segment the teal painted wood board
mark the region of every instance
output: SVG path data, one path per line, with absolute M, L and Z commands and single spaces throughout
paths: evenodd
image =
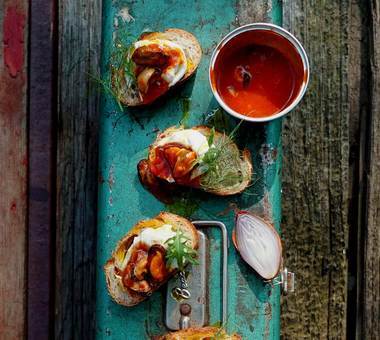
M 102 73 L 105 78 L 109 71 L 108 63 L 112 47 L 114 35 L 126 30 L 134 37 L 138 37 L 143 30 L 161 31 L 171 27 L 181 28 L 192 32 L 200 41 L 203 51 L 203 58 L 195 76 L 158 103 L 148 108 L 126 109 L 122 112 L 111 97 L 103 95 L 101 105 L 100 130 L 97 274 L 96 326 L 98 339 L 146 339 L 166 332 L 163 321 L 164 313 L 165 289 L 156 292 L 147 300 L 132 309 L 120 306 L 113 302 L 107 292 L 104 274 L 102 268 L 120 238 L 139 220 L 152 217 L 162 210 L 175 208 L 165 206 L 141 186 L 137 175 L 136 166 L 139 160 L 146 157 L 149 144 L 153 141 L 158 131 L 178 124 L 183 114 L 184 98 L 190 98 L 190 111 L 189 126 L 203 123 L 218 106 L 212 95 L 208 79 L 208 64 L 213 49 L 224 35 L 236 27 L 236 5 L 234 1 L 222 0 L 184 1 L 159 1 L 155 0 L 135 1 L 117 1 L 105 0 L 103 6 L 103 40 Z M 280 225 L 281 185 L 281 119 L 267 124 L 243 123 L 239 129 L 238 140 L 239 145 L 249 147 L 252 153 L 254 170 L 253 183 L 243 194 L 227 198 L 215 197 L 208 194 L 192 192 L 187 194 L 197 207 L 190 218 L 195 219 L 219 220 L 226 224 L 230 238 L 234 222 L 234 208 L 251 210 L 272 220 L 278 230 Z M 230 245 L 228 266 L 229 288 L 227 329 L 241 334 L 244 339 L 279 339 L 280 289 L 264 283 L 242 260 L 234 248 Z M 211 286 L 210 305 L 210 325 L 221 320 L 220 255 L 215 255 L 209 281 Z M 211 235 L 213 252 L 220 254 L 220 235 L 216 232 Z M 272 7 L 272 20 L 279 24 L 281 9 L 276 0 Z M 238 122 L 227 119 L 232 125 Z

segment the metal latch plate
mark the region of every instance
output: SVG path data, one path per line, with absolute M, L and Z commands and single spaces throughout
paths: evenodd
M 191 316 L 190 327 L 203 327 L 207 322 L 206 309 L 207 303 L 206 298 L 207 300 L 206 291 L 207 291 L 206 284 L 207 267 L 206 263 L 207 239 L 204 233 L 198 230 L 199 240 L 198 257 L 199 265 L 189 266 L 189 274 L 187 277 L 188 289 L 191 293 L 191 297 L 188 299 L 180 301 L 176 301 L 171 295 L 171 293 L 174 288 L 179 286 L 179 278 L 174 278 L 169 281 L 167 288 L 165 323 L 167 328 L 171 330 L 179 330 L 180 312 L 180 305 L 185 302 L 191 306 Z

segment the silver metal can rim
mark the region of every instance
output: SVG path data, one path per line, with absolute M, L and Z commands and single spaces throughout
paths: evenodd
M 310 67 L 307 55 L 302 45 L 295 36 L 283 28 L 277 25 L 268 23 L 251 23 L 237 28 L 230 32 L 218 43 L 212 54 L 209 66 L 209 83 L 214 96 L 223 109 L 234 117 L 247 121 L 254 122 L 265 122 L 274 120 L 283 116 L 292 110 L 298 105 L 305 93 L 309 82 L 310 72 Z M 239 113 L 230 108 L 219 95 L 215 87 L 213 86 L 211 78 L 211 71 L 213 70 L 217 56 L 224 45 L 233 38 L 242 33 L 251 30 L 270 30 L 276 32 L 286 39 L 293 45 L 300 56 L 304 67 L 304 73 L 306 77 L 296 98 L 291 103 L 291 104 L 276 114 L 266 117 L 250 117 Z

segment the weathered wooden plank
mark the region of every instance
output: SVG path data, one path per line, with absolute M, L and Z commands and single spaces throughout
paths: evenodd
M 57 209 L 56 222 L 57 226 L 56 245 L 57 256 L 56 263 L 56 310 L 55 337 L 61 339 L 93 338 L 94 327 L 95 289 L 95 266 L 97 185 L 97 140 L 98 134 L 97 93 L 88 74 L 99 73 L 101 23 L 102 1 L 70 0 L 68 1 L 59 1 L 59 30 L 58 48 L 59 54 L 58 71 L 59 75 L 58 84 L 57 179 Z
M 237 22 L 238 26 L 240 26 L 255 22 L 270 22 L 271 20 L 272 0 L 261 0 L 253 2 L 249 0 L 241 0 L 237 2 Z
M 360 207 L 363 203 L 363 183 L 362 179 L 363 175 L 363 158 L 362 141 L 366 124 L 365 119 L 368 109 L 367 96 L 361 96 L 357 93 L 368 93 L 365 82 L 361 80 L 368 78 L 367 65 L 366 58 L 360 58 L 368 53 L 367 35 L 363 29 L 363 18 L 368 17 L 361 15 L 360 4 L 357 2 L 352 2 L 350 6 L 349 27 L 349 34 L 348 59 L 349 67 L 352 71 L 348 73 L 350 130 L 349 134 L 350 146 L 350 174 L 351 184 L 348 189 L 350 196 L 350 207 L 349 222 L 350 226 L 348 250 L 348 276 L 347 299 L 350 303 L 347 303 L 347 332 L 353 340 L 355 336 L 356 322 L 359 304 L 357 298 L 358 285 L 357 274 L 360 234 L 359 229 L 360 215 L 359 213 Z
M 370 28 L 369 32 L 370 54 L 370 70 L 371 74 L 370 81 L 370 116 L 368 136 L 369 158 L 367 184 L 367 210 L 364 237 L 363 290 L 363 311 L 362 334 L 363 338 L 368 339 L 379 339 L 380 333 L 380 227 L 380 140 L 378 135 L 380 130 L 380 100 L 379 96 L 380 92 L 380 2 L 377 0 L 370 2 Z
M 27 103 L 26 99 L 27 83 L 27 34 L 28 0 L 5 0 L 0 3 L 0 105 L 0 170 L 2 177 L 0 184 L 0 280 L 0 339 L 21 339 L 25 336 L 26 296 L 26 237 L 27 195 L 26 191 L 27 177 L 27 143 L 26 120 Z
M 53 216 L 54 212 L 53 201 L 54 203 L 54 173 L 53 110 L 55 99 L 54 55 L 55 51 L 54 39 L 55 35 L 55 11 L 54 1 L 37 0 L 31 3 L 30 12 L 30 31 L 29 84 L 29 164 L 28 187 L 29 196 L 28 219 L 28 304 L 27 330 L 28 338 L 33 339 L 51 339 L 53 328 L 52 318 L 53 314 L 52 305 L 52 284 L 54 276 L 52 269 L 53 260 L 52 251 L 52 237 L 54 230 Z
M 363 335 L 362 321 L 363 317 L 363 252 L 363 243 L 367 205 L 367 191 L 368 151 L 368 129 L 370 118 L 370 76 L 369 23 L 370 19 L 369 2 L 354 1 L 350 3 L 349 14 L 348 58 L 349 66 L 348 80 L 350 132 L 350 178 L 351 186 L 347 190 L 351 193 L 350 202 L 349 220 L 350 228 L 348 250 L 348 285 L 347 308 L 347 336 L 352 339 L 361 339 Z
M 349 118 L 347 78 L 348 70 L 347 52 L 348 2 L 293 0 L 285 0 L 283 4 L 284 18 L 284 27 L 296 34 L 304 44 L 311 61 L 311 82 L 307 93 L 301 105 L 284 120 L 283 140 L 284 150 L 283 191 L 283 221 L 282 228 L 286 251 L 284 260 L 296 273 L 298 282 L 294 296 L 283 300 L 282 319 L 282 334 L 285 339 L 315 338 L 346 338 L 346 306 L 347 270 L 346 250 L 348 243 L 348 203 L 350 183 L 349 174 Z

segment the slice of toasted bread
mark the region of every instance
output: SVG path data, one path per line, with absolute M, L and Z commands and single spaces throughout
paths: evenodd
M 250 152 L 247 148 L 240 153 L 240 152 L 236 144 L 231 141 L 224 146 L 229 149 L 233 154 L 238 155 L 236 158 L 236 170 L 241 172 L 243 175 L 241 181 L 237 180 L 236 183 L 231 183 L 225 186 L 221 185 L 217 187 L 208 187 L 202 184 L 200 188 L 205 191 L 221 196 L 226 196 L 241 193 L 250 184 L 252 175 L 252 165 Z M 143 180 L 148 177 L 151 183 L 153 174 L 149 173 L 150 174 L 145 173 L 150 170 L 146 163 L 149 160 L 141 160 L 138 166 L 139 176 L 141 181 L 156 197 L 160 199 L 159 195 L 151 190 L 153 185 Z M 164 138 L 184 128 L 170 127 L 158 135 L 154 143 L 149 147 L 149 154 L 152 155 L 159 142 Z M 212 130 L 206 126 L 196 126 L 191 129 L 196 130 L 208 138 L 210 135 Z M 214 145 L 219 140 L 223 138 L 229 138 L 224 134 L 215 130 L 214 135 Z M 161 183 L 163 180 L 157 179 Z M 201 177 L 205 175 L 201 175 Z
M 165 224 L 169 224 L 181 230 L 190 240 L 189 245 L 194 249 L 198 249 L 198 234 L 196 229 L 191 222 L 184 218 L 174 214 L 166 212 L 162 212 L 155 217 L 151 219 L 138 222 L 118 243 L 111 257 L 104 266 L 104 269 L 108 291 L 111 297 L 118 303 L 125 306 L 133 306 L 146 299 L 153 291 L 149 292 L 149 294 L 143 295 L 128 289 L 123 286 L 120 276 L 117 275 L 115 271 L 115 264 L 119 251 L 127 251 L 129 247 L 127 244 L 130 239 L 133 235 L 138 235 L 145 228 L 157 228 Z M 176 272 L 172 271 L 171 276 Z M 157 287 L 153 290 L 156 290 L 160 287 Z
M 238 340 L 242 339 L 240 335 L 236 334 L 228 335 L 223 329 L 216 327 L 204 327 L 202 328 L 190 328 L 183 330 L 172 332 L 162 336 L 154 338 L 156 340 L 192 340 L 213 339 L 217 339 L 217 336 L 219 336 L 218 339 L 233 340 Z
M 187 69 L 185 74 L 183 77 L 174 87 L 186 80 L 195 72 L 200 62 L 202 54 L 202 51 L 199 43 L 195 36 L 184 30 L 180 29 L 170 28 L 163 32 L 157 32 L 143 33 L 139 40 L 148 40 L 159 39 L 172 41 L 178 45 L 183 49 L 187 59 Z M 138 90 L 136 86 L 132 87 L 130 87 L 127 83 L 120 97 L 120 101 L 127 106 L 131 107 L 145 105 L 142 100 Z

